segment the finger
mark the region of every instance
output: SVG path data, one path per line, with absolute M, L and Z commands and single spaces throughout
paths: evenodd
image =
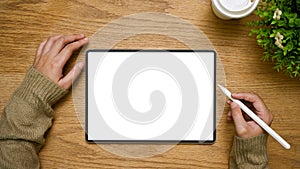
M 232 96 L 233 98 L 241 100 L 242 99 L 248 101 L 252 103 L 259 101 L 261 101 L 261 99 L 258 95 L 251 93 L 233 93 Z
M 44 55 L 48 53 L 51 49 L 52 48 L 55 41 L 63 35 L 57 35 L 55 36 L 49 37 L 46 41 L 46 43 L 42 51 L 43 56 Z
M 47 41 L 48 40 L 44 40 L 39 46 L 36 53 L 36 56 L 40 56 L 42 53 L 42 51 Z
M 269 116 L 270 112 L 261 98 L 257 95 L 253 93 L 235 93 L 231 96 L 237 99 L 242 99 L 247 101 L 250 102 L 250 103 L 255 110 L 255 112 L 259 117 L 268 116 Z
M 36 52 L 36 56 L 34 61 L 34 65 L 37 64 L 37 63 L 39 60 L 41 56 L 42 52 L 43 49 L 46 43 L 46 40 L 44 40 L 39 46 Z
M 85 37 L 84 36 L 83 34 L 76 34 L 74 35 L 62 36 L 55 40 L 53 46 L 50 50 L 49 53 L 54 56 L 56 56 L 65 46 L 66 45 L 77 40 L 79 40 Z
M 232 116 L 232 112 L 230 111 L 228 111 L 227 115 L 231 117 Z
M 233 121 L 232 117 L 230 116 L 231 117 L 227 116 L 227 120 L 229 121 Z
M 226 102 L 229 106 L 232 102 L 231 100 L 227 100 Z
M 76 79 L 80 74 L 84 67 L 84 63 L 80 62 L 81 63 L 76 64 L 68 74 L 58 82 L 59 86 L 60 86 L 65 89 L 69 89 L 71 86 L 74 80 L 76 80 Z
M 230 110 L 227 114 L 227 120 L 232 121 L 232 114 Z
M 63 49 L 60 53 L 58 57 L 59 57 L 58 60 L 58 64 L 62 66 L 63 67 L 70 58 L 73 52 L 74 51 L 78 49 L 84 45 L 89 41 L 87 40 L 89 39 L 85 38 L 83 39 L 82 39 L 78 41 L 73 42 L 65 46 Z
M 240 108 L 239 105 L 233 102 L 233 104 L 232 102 L 230 106 L 231 108 L 231 112 L 232 118 L 236 127 L 237 131 L 239 129 L 241 129 L 245 128 L 246 124 L 246 122 L 243 116 Z

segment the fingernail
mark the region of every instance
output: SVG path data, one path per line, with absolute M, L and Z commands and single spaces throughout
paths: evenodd
M 82 62 L 78 63 L 77 66 L 81 69 L 85 68 L 84 67 L 84 63 Z
M 84 37 L 84 34 L 80 34 L 80 37 Z
M 88 38 L 85 38 L 82 40 L 87 41 L 88 41 Z

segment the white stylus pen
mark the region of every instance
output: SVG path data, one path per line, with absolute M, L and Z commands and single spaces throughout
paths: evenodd
M 239 100 L 235 99 L 234 100 L 231 96 L 231 92 L 224 87 L 218 84 L 218 86 L 225 95 L 231 99 L 229 100 L 231 100 L 239 105 L 242 110 L 250 117 L 260 126 L 276 140 L 286 149 L 290 149 L 290 144 L 288 143 L 279 135 L 271 128 L 262 120 L 246 106 Z

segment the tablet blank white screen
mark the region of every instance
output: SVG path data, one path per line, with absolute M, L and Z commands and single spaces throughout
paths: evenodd
M 198 51 L 194 52 L 188 51 L 159 51 L 112 51 L 108 52 L 104 51 L 89 51 L 87 54 L 87 111 L 86 116 L 87 141 L 134 141 L 138 140 L 153 141 L 161 140 L 170 141 L 214 141 L 214 136 L 215 123 L 214 119 L 215 113 L 215 53 L 212 51 Z

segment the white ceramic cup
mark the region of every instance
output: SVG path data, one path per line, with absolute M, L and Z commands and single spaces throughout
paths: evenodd
M 237 19 L 242 18 L 247 16 L 255 10 L 259 2 L 259 0 L 212 0 L 212 9 L 215 15 L 220 18 L 225 20 L 232 19 Z

